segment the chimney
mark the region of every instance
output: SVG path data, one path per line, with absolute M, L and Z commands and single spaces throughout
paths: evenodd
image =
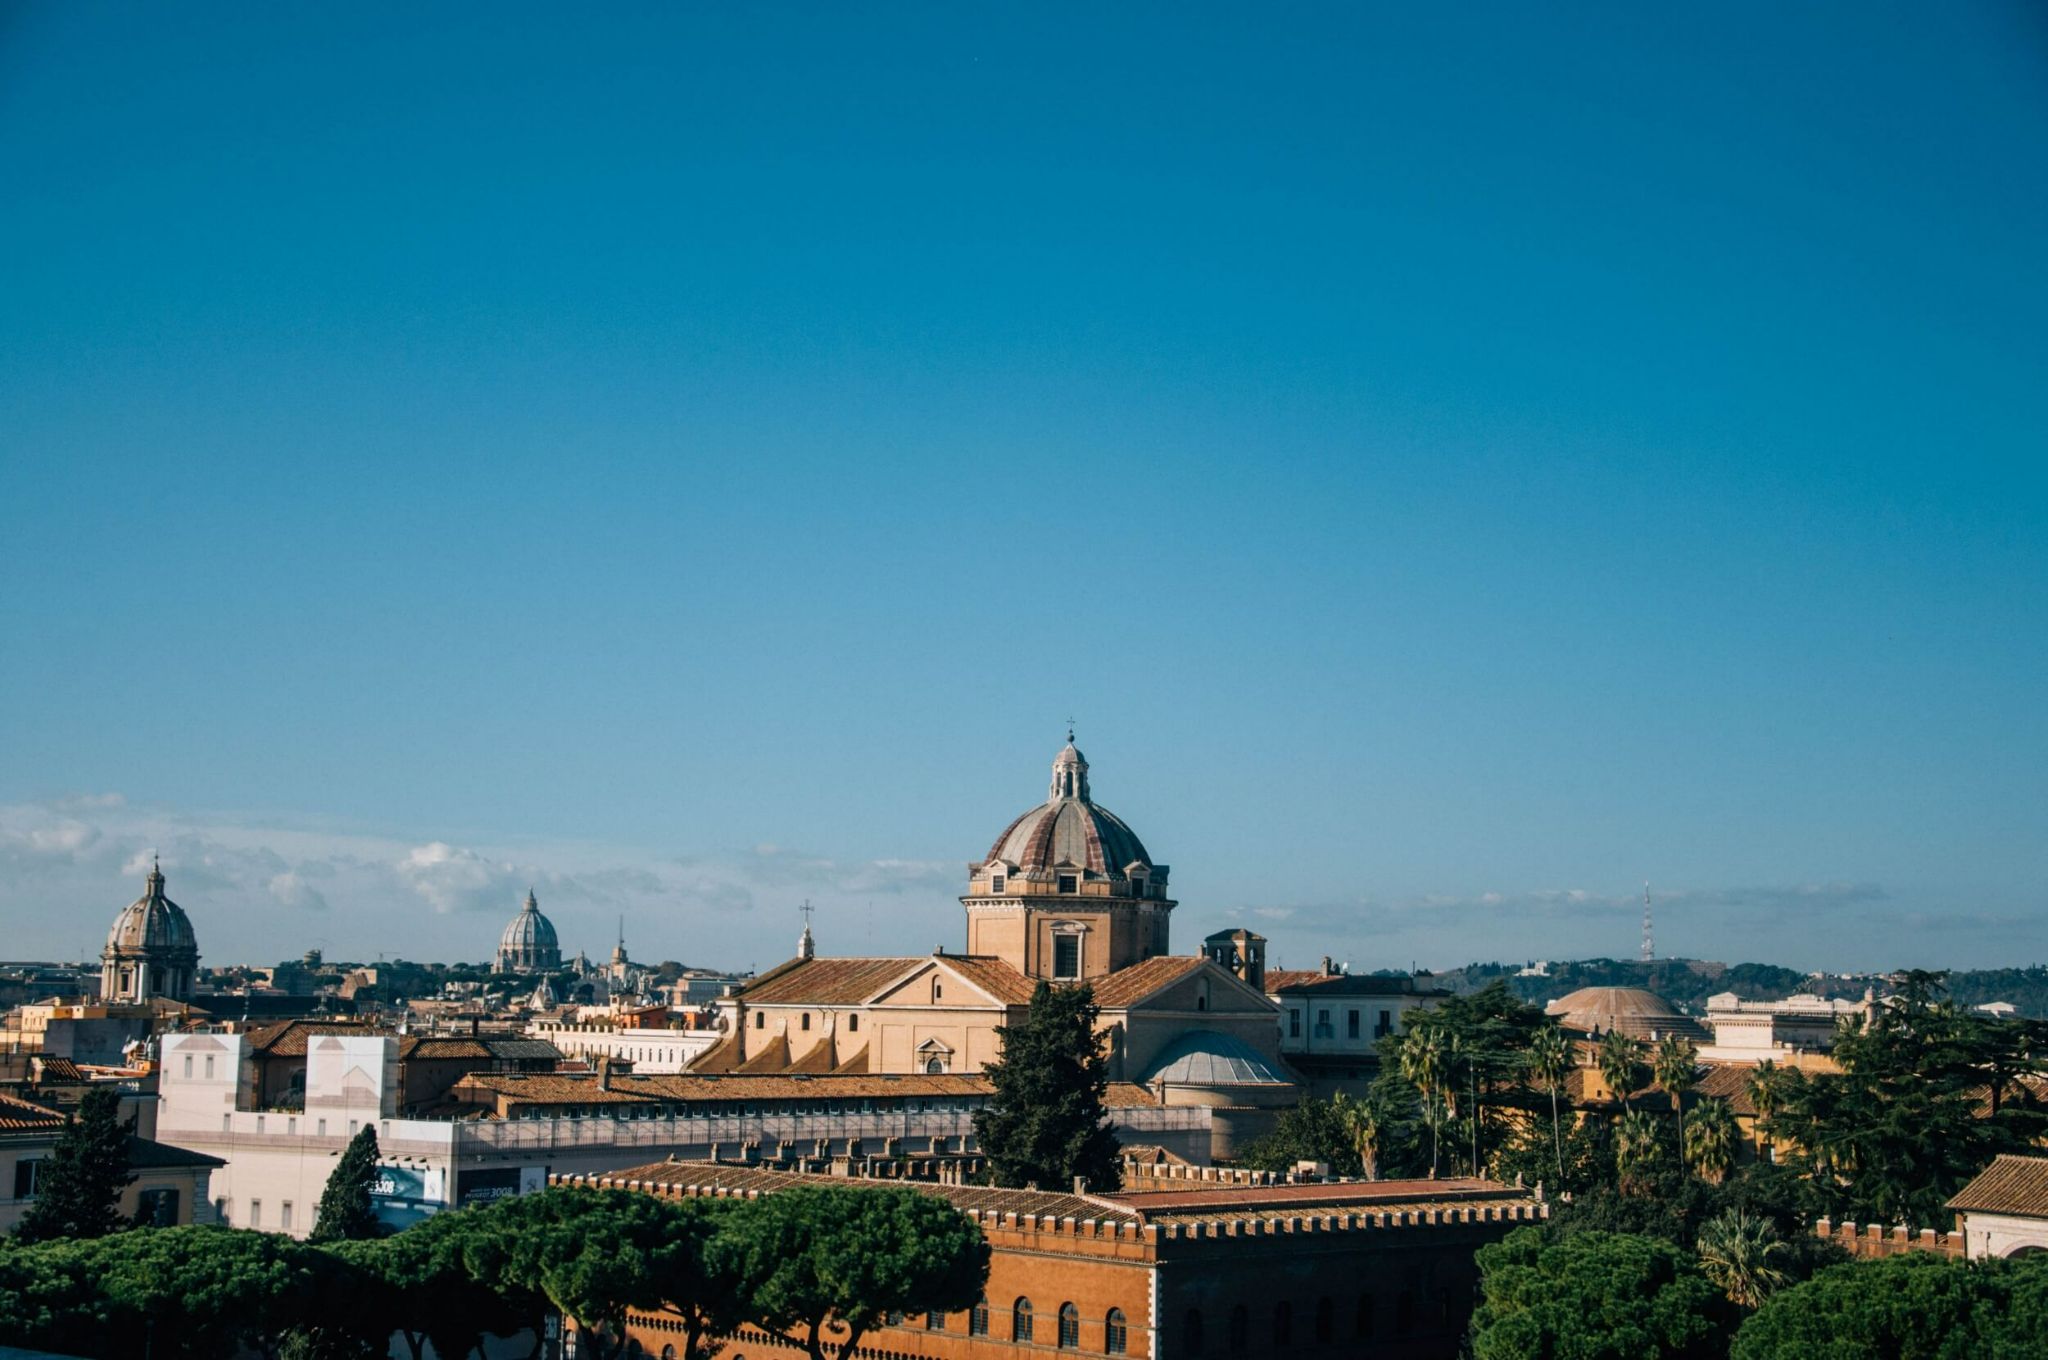
M 1088 1189 L 1088 1180 L 1085 1176 L 1077 1175 L 1073 1179 L 1073 1194 L 1077 1196 L 1086 1196 Z
M 598 1090 L 607 1092 L 611 1091 L 611 1059 L 609 1053 L 600 1053 L 598 1060 L 597 1068 L 598 1076 Z

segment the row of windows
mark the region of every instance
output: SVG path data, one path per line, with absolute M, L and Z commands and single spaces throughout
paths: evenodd
M 1225 1349 L 1228 1354 L 1242 1354 L 1250 1350 L 1251 1320 L 1248 1308 L 1241 1304 L 1232 1308 L 1227 1319 Z M 1309 1326 L 1315 1343 L 1334 1342 L 1338 1326 L 1336 1302 L 1326 1295 L 1317 1301 Z M 1295 1320 L 1293 1303 L 1283 1300 L 1273 1306 L 1270 1331 L 1273 1348 L 1285 1348 L 1295 1343 Z M 1189 1308 L 1183 1319 L 1181 1353 L 1188 1356 L 1203 1355 L 1206 1342 L 1204 1313 L 1198 1308 Z M 1375 1300 L 1370 1294 L 1357 1297 L 1351 1320 L 1352 1339 L 1372 1340 L 1376 1331 Z M 1415 1293 L 1404 1290 L 1397 1296 L 1393 1331 L 1398 1337 L 1410 1334 L 1416 1323 Z M 1438 1295 L 1442 1323 L 1447 1327 L 1453 1318 L 1449 1292 Z
M 1320 1008 L 1317 1013 L 1315 1037 L 1327 1038 L 1335 1036 L 1328 1008 Z M 1346 1030 L 1348 1039 L 1362 1038 L 1361 1010 L 1353 1008 L 1347 1011 Z M 1393 1032 L 1393 1011 L 1383 1009 L 1378 1012 L 1378 1020 L 1374 1033 L 1374 1038 L 1381 1038 Z M 1302 1011 L 1291 1008 L 1288 1013 L 1288 1032 L 1290 1037 L 1300 1037 L 1302 1033 Z
M 1057 1310 L 1054 1331 L 1055 1344 L 1061 1349 L 1078 1349 L 1080 1345 L 1081 1316 L 1078 1307 L 1071 1302 L 1063 1302 Z M 1120 1309 L 1110 1308 L 1103 1321 L 1103 1354 L 1119 1355 L 1128 1353 L 1128 1328 L 1126 1317 Z M 1035 1309 L 1029 1297 L 1020 1296 L 1013 1302 L 1010 1320 L 1010 1339 L 1014 1342 L 1033 1342 L 1036 1338 Z M 988 1336 L 990 1324 L 990 1307 L 984 1298 L 969 1312 L 969 1334 L 975 1336 Z M 930 1330 L 943 1330 L 943 1314 L 927 1314 L 925 1326 Z M 900 1322 L 900 1314 L 894 1320 Z

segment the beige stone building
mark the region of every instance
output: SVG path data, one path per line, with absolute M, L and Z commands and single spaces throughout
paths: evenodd
M 723 1042 L 690 1065 L 692 1073 L 976 1074 L 1000 1055 L 999 1027 L 1022 1021 L 1036 986 L 1087 983 L 1100 1010 L 1112 1080 L 1145 1084 L 1169 1104 L 1203 1104 L 1216 1109 L 1217 1155 L 1269 1124 L 1272 1110 L 1296 1101 L 1302 1090 L 1279 1056 L 1277 1008 L 1243 967 L 1221 964 L 1215 942 L 1195 955 L 1171 953 L 1168 866 L 1156 863 L 1129 825 L 1093 801 L 1087 761 L 1070 740 L 1055 759 L 1047 799 L 1013 819 L 999 832 L 987 856 L 968 865 L 966 952 L 906 957 L 819 958 L 807 927 L 796 956 L 719 1001 Z

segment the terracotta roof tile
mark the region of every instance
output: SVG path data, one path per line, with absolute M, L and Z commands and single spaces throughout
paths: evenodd
M 1949 1208 L 1962 1211 L 2048 1218 L 2048 1157 L 2000 1154 L 1947 1203 Z
M 738 995 L 749 1004 L 853 1005 L 863 1002 L 927 960 L 918 957 L 893 957 L 889 958 L 820 958 L 798 960 L 746 985 Z
M 1092 983 L 1095 1003 L 1103 1009 L 1122 1009 L 1141 1001 L 1155 992 L 1203 968 L 1208 961 L 1200 955 L 1160 955 L 1119 970 L 1096 980 Z
M 1010 1005 L 1024 1005 L 1029 1003 L 1035 990 L 1036 983 L 1005 961 L 991 957 L 946 955 L 939 957 L 939 962 L 986 992 L 999 1002 Z
M 19 1132 L 55 1131 L 64 1128 L 65 1116 L 58 1111 L 39 1104 L 0 1093 L 0 1131 Z

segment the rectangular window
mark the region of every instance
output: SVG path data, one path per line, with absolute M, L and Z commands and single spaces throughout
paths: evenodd
M 1358 1009 L 1349 1009 L 1347 1016 L 1347 1038 L 1356 1039 L 1361 1038 L 1361 1015 Z
M 1376 1031 L 1377 1036 L 1383 1037 L 1393 1032 L 1392 1014 L 1391 1010 L 1380 1010 L 1379 1019 Z
M 1078 876 L 1074 874 L 1060 874 L 1057 878 L 1057 891 L 1062 894 L 1074 894 L 1078 892 Z
M 17 1201 L 32 1199 L 36 1192 L 36 1186 L 41 1159 L 26 1159 L 15 1162 L 14 1197 Z
M 232 1132 L 231 1118 L 231 1114 L 225 1112 L 222 1117 L 222 1132 L 227 1133 Z
M 316 1136 L 325 1137 L 327 1133 L 327 1122 L 323 1117 L 317 1121 L 316 1130 Z
M 282 1229 L 287 1232 L 291 1231 L 293 1227 L 294 1207 L 292 1201 L 284 1201 L 281 1206 L 280 1220 Z
M 1081 939 L 1078 935 L 1062 934 L 1054 936 L 1054 977 L 1061 979 L 1078 979 L 1081 975 Z
M 259 1113 L 256 1118 L 256 1133 L 260 1135 L 266 1132 L 266 1117 Z
M 810 1013 L 806 1012 L 801 1015 L 800 1028 L 803 1031 L 808 1031 L 811 1026 L 811 1018 Z
M 261 1228 L 261 1209 L 262 1205 L 260 1199 L 251 1199 L 250 1204 L 250 1212 L 249 1227 L 254 1228 Z
M 158 1188 L 141 1191 L 138 1195 L 137 1222 L 145 1226 L 164 1227 L 176 1226 L 178 1221 L 179 1191 L 168 1188 Z
M 212 1055 L 208 1055 L 205 1059 L 204 1068 L 204 1075 L 206 1079 L 213 1079 L 215 1075 L 215 1060 Z
M 1297 1010 L 1289 1010 L 1288 1015 L 1290 1037 L 1301 1037 L 1301 1012 Z
M 188 1054 L 183 1057 L 182 1075 L 186 1079 L 191 1079 L 194 1074 L 194 1061 L 192 1056 Z
M 1001 874 L 992 875 L 991 890 L 993 894 L 1003 894 L 1006 890 L 1006 877 Z
M 296 1117 L 289 1117 L 287 1121 L 287 1135 L 296 1135 Z

